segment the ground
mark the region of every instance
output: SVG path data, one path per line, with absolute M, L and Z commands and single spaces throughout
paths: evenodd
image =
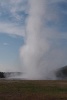
M 31 80 L 33 81 L 27 80 L 0 80 L 0 100 L 67 100 L 67 81 L 62 81 L 56 80 L 58 81 L 54 81 L 48 80 L 50 81 L 44 80 L 37 80 L 39 81 Z

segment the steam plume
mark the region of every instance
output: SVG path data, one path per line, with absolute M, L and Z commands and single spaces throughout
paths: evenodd
M 22 61 L 22 69 L 25 74 L 24 74 L 23 78 L 32 79 L 45 79 L 50 76 L 56 78 L 53 76 L 51 76 L 52 71 L 61 66 L 62 65 L 66 64 L 65 61 L 66 61 L 65 59 L 65 55 L 64 50 L 61 49 L 59 40 L 61 39 L 59 38 L 63 38 L 62 37 L 58 31 L 57 32 L 57 28 L 53 27 L 60 23 L 59 20 L 61 21 L 62 20 L 60 15 L 57 11 L 57 9 L 53 8 L 55 6 L 51 7 L 53 2 L 54 3 L 54 4 L 60 2 L 60 0 L 54 2 L 55 1 L 51 0 L 51 2 L 48 0 L 29 0 L 29 12 L 28 12 L 29 14 L 26 25 L 26 32 L 25 43 L 23 47 L 21 47 L 20 52 L 21 57 Z M 47 23 L 51 22 L 54 23 L 54 26 L 50 27 L 48 26 L 51 25 Z

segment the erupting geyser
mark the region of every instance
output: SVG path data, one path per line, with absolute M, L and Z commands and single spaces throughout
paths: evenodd
M 47 79 L 47 78 L 51 79 L 55 79 L 55 77 L 53 73 L 53 71 L 60 67 L 60 66 L 64 66 L 62 65 L 66 64 L 66 57 L 65 53 L 66 53 L 65 49 L 62 49 L 61 42 L 61 41 L 63 38 L 62 34 L 61 33 L 58 28 L 58 27 L 62 27 L 61 25 L 64 20 L 63 19 L 61 15 L 63 15 L 63 11 L 58 10 L 61 4 L 66 3 L 67 3 L 66 0 L 29 0 L 28 3 L 29 8 L 28 6 L 29 11 L 28 12 L 28 16 L 26 24 L 26 31 L 25 42 L 24 46 L 22 46 L 20 50 L 20 54 L 22 61 L 22 68 L 24 75 L 21 77 L 28 79 Z

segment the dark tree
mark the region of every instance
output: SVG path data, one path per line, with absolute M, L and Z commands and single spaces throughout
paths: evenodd
M 4 72 L 0 72 L 0 78 L 5 78 Z
M 59 79 L 67 79 L 67 66 L 63 66 L 65 67 L 59 68 L 56 72 L 56 77 Z

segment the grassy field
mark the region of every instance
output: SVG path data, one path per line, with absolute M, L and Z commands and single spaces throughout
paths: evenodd
M 41 81 L 32 81 L 18 80 L 0 80 L 0 100 L 67 100 L 67 81 L 46 81 L 48 80 L 43 81 L 39 80 Z

